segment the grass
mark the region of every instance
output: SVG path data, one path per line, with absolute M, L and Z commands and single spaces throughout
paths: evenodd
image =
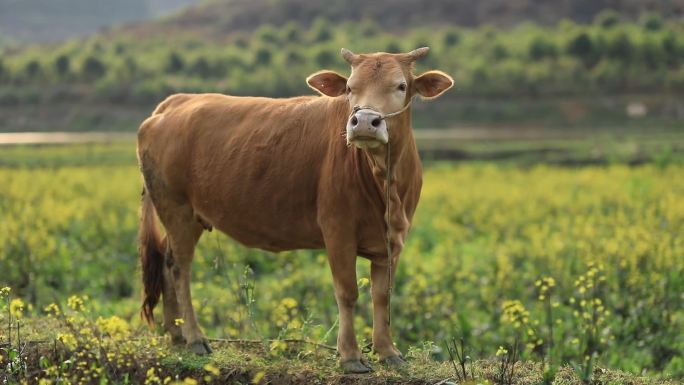
M 284 340 L 301 339 L 330 345 L 335 343 L 337 313 L 324 251 L 298 251 L 279 255 L 243 248 L 216 232 L 203 236 L 193 264 L 193 293 L 198 316 L 208 336 L 218 339 L 246 339 L 258 341 L 247 344 L 216 342 L 217 354 L 208 358 L 198 358 L 170 348 L 157 330 L 150 332 L 140 323 L 136 245 L 140 180 L 131 143 L 110 145 L 23 146 L 2 148 L 0 156 L 0 260 L 0 286 L 12 286 L 11 300 L 0 302 L 0 345 L 5 373 L 20 378 L 72 376 L 72 382 L 92 382 L 93 370 L 108 374 L 111 383 L 146 382 L 150 368 L 157 377 L 205 376 L 206 366 L 219 368 L 219 375 L 247 383 L 260 373 L 273 383 L 310 382 L 399 381 L 434 384 L 456 376 L 443 342 L 463 337 L 477 377 L 503 383 L 497 373 L 504 355 L 495 355 L 520 341 L 520 363 L 513 366 L 516 383 L 536 383 L 545 376 L 558 383 L 674 383 L 684 377 L 682 321 L 684 274 L 682 232 L 684 221 L 682 166 L 675 160 L 631 167 L 618 163 L 580 168 L 506 162 L 430 163 L 426 168 L 422 198 L 399 266 L 393 302 L 393 334 L 411 364 L 405 371 L 384 370 L 375 362 L 376 373 L 358 379 L 340 374 L 334 353 L 308 345 L 288 344 Z M 361 347 L 369 343 L 371 318 L 367 263 L 359 261 L 357 271 L 361 291 L 354 323 Z M 543 365 L 551 360 L 558 373 Z M 22 319 L 20 332 L 16 332 L 16 319 Z
M 342 373 L 338 366 L 336 352 L 304 344 L 288 344 L 274 349 L 275 344 L 268 341 L 249 343 L 213 341 L 214 353 L 209 356 L 197 356 L 182 349 L 168 345 L 167 339 L 141 329 L 127 333 L 124 337 L 111 334 L 106 323 L 88 324 L 95 329 L 90 339 L 79 336 L 75 345 L 70 345 L 62 335 L 75 332 L 53 317 L 22 319 L 24 343 L 12 345 L 22 353 L 14 362 L 14 368 L 9 364 L 7 344 L 0 343 L 0 362 L 6 370 L 0 373 L 0 379 L 10 384 L 27 380 L 41 384 L 56 383 L 123 383 L 167 384 L 171 382 L 186 384 L 379 384 L 455 384 L 458 377 L 451 362 L 434 359 L 440 347 L 429 343 L 409 350 L 406 356 L 408 364 L 400 368 L 391 368 L 372 361 L 373 373 L 364 375 L 351 375 Z M 645 377 L 598 367 L 594 371 L 592 384 L 675 385 L 674 381 Z M 500 359 L 493 358 L 466 362 L 467 380 L 459 383 L 499 384 Z M 540 383 L 543 373 L 542 363 L 527 361 L 516 363 L 512 384 L 535 385 Z M 554 385 L 583 385 L 570 366 L 559 368 Z

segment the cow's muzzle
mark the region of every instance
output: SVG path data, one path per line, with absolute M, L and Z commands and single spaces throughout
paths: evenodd
M 348 121 L 346 126 L 347 142 L 355 145 L 361 148 L 370 147 L 372 148 L 387 143 L 389 138 L 388 133 L 387 124 L 383 116 L 375 110 L 368 108 L 363 108 L 353 112 Z

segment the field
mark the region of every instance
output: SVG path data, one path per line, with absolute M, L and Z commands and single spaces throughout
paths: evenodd
M 520 359 L 513 376 L 516 383 L 535 383 L 556 377 L 556 383 L 662 383 L 684 379 L 684 208 L 684 164 L 663 160 L 631 167 L 618 163 L 577 168 L 515 162 L 428 163 L 422 199 L 399 268 L 393 303 L 393 334 L 411 363 L 403 374 L 380 369 L 366 380 L 380 383 L 408 376 L 418 384 L 458 378 L 445 343 L 463 339 L 469 358 L 465 363 L 469 377 L 507 384 L 500 366 L 510 359 Z M 0 287 L 7 287 L 0 310 L 0 362 L 10 382 L 23 378 L 69 379 L 92 383 L 97 373 L 118 384 L 147 379 L 149 384 L 188 377 L 207 382 L 227 381 L 289 383 L 324 382 L 334 378 L 353 383 L 359 379 L 340 377 L 333 355 L 324 345 L 335 345 L 337 310 L 324 251 L 304 251 L 276 254 L 243 248 L 216 232 L 204 234 L 194 262 L 193 295 L 202 326 L 220 349 L 212 358 L 198 359 L 168 348 L 158 329 L 150 332 L 138 319 L 140 280 L 136 249 L 136 237 L 141 183 L 131 143 L 108 145 L 2 147 L 0 155 Z M 361 347 L 369 343 L 371 322 L 368 263 L 360 258 L 357 268 L 361 290 L 356 321 Z

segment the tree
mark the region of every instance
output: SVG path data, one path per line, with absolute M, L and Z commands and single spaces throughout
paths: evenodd
M 266 24 L 258 28 L 256 32 L 257 39 L 262 43 L 269 44 L 277 44 L 278 42 L 277 36 L 275 31 L 271 25 Z
M 633 56 L 634 48 L 630 38 L 625 32 L 622 31 L 611 37 L 608 42 L 606 49 L 606 53 L 608 57 L 627 63 L 630 61 Z
M 286 53 L 285 61 L 288 66 L 291 65 L 296 65 L 304 63 L 305 59 L 304 58 L 301 54 L 296 51 L 290 51 Z
M 286 42 L 293 43 L 297 43 L 301 42 L 301 31 L 297 23 L 291 21 L 286 24 L 283 28 L 282 33 Z
M 123 43 L 117 43 L 115 46 L 114 50 L 117 55 L 121 55 L 125 53 L 126 49 L 126 48 Z
M 330 24 L 326 19 L 318 18 L 313 24 L 311 30 L 311 34 L 313 37 L 313 41 L 319 43 L 328 41 L 332 39 L 333 34 L 329 25 Z
M 496 43 L 491 49 L 490 54 L 492 59 L 495 60 L 502 60 L 508 57 L 509 55 L 508 51 L 505 46 L 500 43 Z
M 395 41 L 392 41 L 388 43 L 385 49 L 387 53 L 400 53 L 402 50 L 401 46 Z
M 243 49 L 248 48 L 250 43 L 248 39 L 243 36 L 239 36 L 241 37 L 236 38 L 234 42 L 236 46 Z
M 457 45 L 460 41 L 460 34 L 456 31 L 452 30 L 445 32 L 444 39 L 444 45 L 448 47 L 451 47 Z
M 68 75 L 68 74 L 70 70 L 70 61 L 69 57 L 65 54 L 60 54 L 55 60 L 54 64 L 55 70 L 58 76 L 62 78 Z
M 651 69 L 656 69 L 660 68 L 665 65 L 666 61 L 666 56 L 662 46 L 659 41 L 654 38 L 649 36 L 642 42 L 641 46 L 640 55 L 644 63 Z
M 208 78 L 212 76 L 212 70 L 210 65 L 208 61 L 205 57 L 200 57 L 196 60 L 195 60 L 190 69 L 191 73 L 195 74 L 203 78 Z
M 134 77 L 138 70 L 138 65 L 134 58 L 129 56 L 127 56 L 124 60 L 124 66 L 126 70 L 127 74 L 127 76 L 131 78 Z
M 272 55 L 271 51 L 267 48 L 266 47 L 262 47 L 257 50 L 255 56 L 255 64 L 258 66 L 267 66 L 271 64 L 272 59 Z
M 679 54 L 684 51 L 680 46 L 680 42 L 678 36 L 671 31 L 662 37 L 661 44 L 665 55 L 665 59 L 668 66 L 672 67 L 676 67 L 679 65 L 682 55 Z
M 585 65 L 589 67 L 595 64 L 596 60 L 596 56 L 595 51 L 594 44 L 591 38 L 587 32 L 581 32 L 572 39 L 570 41 L 567 47 L 567 53 L 583 61 Z
M 90 56 L 85 59 L 82 70 L 83 74 L 86 79 L 93 80 L 101 77 L 105 75 L 106 71 L 106 67 L 97 57 Z
M 363 19 L 359 27 L 362 36 L 367 38 L 371 38 L 375 36 L 379 33 L 379 30 L 376 22 L 373 21 L 368 19 Z
M 536 36 L 538 37 L 533 38 L 529 45 L 528 49 L 528 53 L 530 58 L 535 61 L 540 61 L 546 58 L 552 58 L 556 57 L 557 53 L 557 49 L 553 42 L 549 41 L 541 36 Z
M 658 31 L 662 29 L 663 25 L 663 21 L 661 16 L 657 14 L 646 14 L 641 20 L 643 25 L 646 30 L 651 31 Z
M 325 49 L 321 49 L 315 56 L 315 60 L 319 67 L 329 67 L 334 65 L 336 60 L 336 56 L 329 50 Z
M 594 19 L 594 22 L 599 25 L 603 28 L 608 29 L 614 27 L 615 25 L 619 24 L 620 20 L 620 14 L 615 11 L 611 9 L 606 9 L 597 14 Z
M 173 52 L 168 55 L 165 67 L 165 71 L 168 73 L 176 73 L 180 72 L 184 69 L 185 65 L 183 58 L 176 52 Z
M 42 69 L 40 63 L 35 59 L 31 59 L 25 66 L 25 73 L 29 79 L 33 79 L 39 75 L 42 71 Z

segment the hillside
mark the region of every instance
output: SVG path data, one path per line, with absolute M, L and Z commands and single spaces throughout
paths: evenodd
M 329 0 L 319 1 L 297 0 L 214 0 L 188 9 L 176 16 L 158 23 L 137 25 L 133 28 L 148 34 L 163 33 L 181 28 L 201 31 L 213 36 L 222 36 L 237 31 L 252 32 L 265 23 L 280 27 L 291 21 L 307 28 L 315 19 L 321 17 L 336 23 L 367 19 L 380 28 L 395 32 L 401 32 L 413 27 L 424 27 L 430 25 L 474 27 L 485 24 L 497 27 L 510 27 L 523 22 L 532 22 L 550 26 L 565 18 L 580 23 L 590 23 L 599 12 L 609 9 L 615 10 L 627 20 L 635 21 L 645 12 L 653 12 L 674 19 L 681 18 L 684 13 L 684 0 L 661 1 L 657 0 L 482 0 L 435 0 L 426 2 L 422 0 L 369 1 L 357 0 L 341 1 Z
M 197 0 L 122 0 L 114 2 L 106 0 L 0 0 L 0 41 L 9 39 L 21 42 L 54 42 L 73 37 L 87 35 L 125 23 L 134 23 L 120 27 L 125 30 L 133 30 L 146 35 L 167 33 L 181 28 L 204 32 L 211 36 L 224 36 L 233 32 L 252 32 L 265 23 L 280 26 L 292 21 L 308 28 L 317 17 L 323 17 L 336 23 L 366 19 L 372 20 L 378 27 L 396 32 L 417 26 L 438 25 L 455 25 L 471 27 L 486 24 L 498 27 L 508 27 L 527 21 L 547 25 L 566 19 L 588 24 L 598 13 L 607 9 L 614 9 L 627 20 L 636 21 L 644 12 L 653 12 L 672 19 L 680 19 L 684 13 L 684 0 L 595 0 L 483 0 L 479 1 L 459 0 L 440 0 L 425 2 L 420 0 L 366 1 L 359 0 L 341 1 L 327 0 L 319 1 L 297 0 L 212 0 L 201 2 Z M 146 20 L 162 16 L 191 5 L 177 15 L 152 23 Z
M 12 40 L 20 42 L 54 42 L 77 36 L 84 36 L 118 23 L 137 21 L 158 17 L 179 9 L 195 2 L 197 0 L 121 0 L 115 1 L 101 0 L 0 0 L 0 47 L 4 40 Z
M 680 96 L 684 91 L 684 26 L 672 17 L 682 14 L 683 0 L 664 2 L 608 1 L 584 2 L 518 0 L 509 3 L 492 0 L 473 2 L 436 0 L 422 6 L 415 0 L 363 4 L 357 0 L 346 3 L 306 2 L 300 0 L 208 1 L 165 19 L 122 26 L 89 37 L 46 46 L 34 46 L 1 50 L 0 64 L 0 129 L 4 131 L 105 130 L 132 129 L 159 100 L 174 92 L 214 92 L 281 97 L 310 93 L 303 79 L 323 67 L 348 72 L 347 64 L 338 55 L 341 46 L 357 52 L 399 52 L 430 45 L 430 56 L 418 64 L 418 71 L 437 68 L 451 74 L 457 83 L 455 89 L 435 103 L 417 103 L 417 127 L 442 127 L 508 124 L 564 127 L 568 126 L 681 125 L 684 108 Z M 646 117 L 637 122 L 626 115 L 628 105 L 645 106 Z M 619 12 L 606 10 L 609 4 Z M 521 20 L 537 20 L 514 25 Z

